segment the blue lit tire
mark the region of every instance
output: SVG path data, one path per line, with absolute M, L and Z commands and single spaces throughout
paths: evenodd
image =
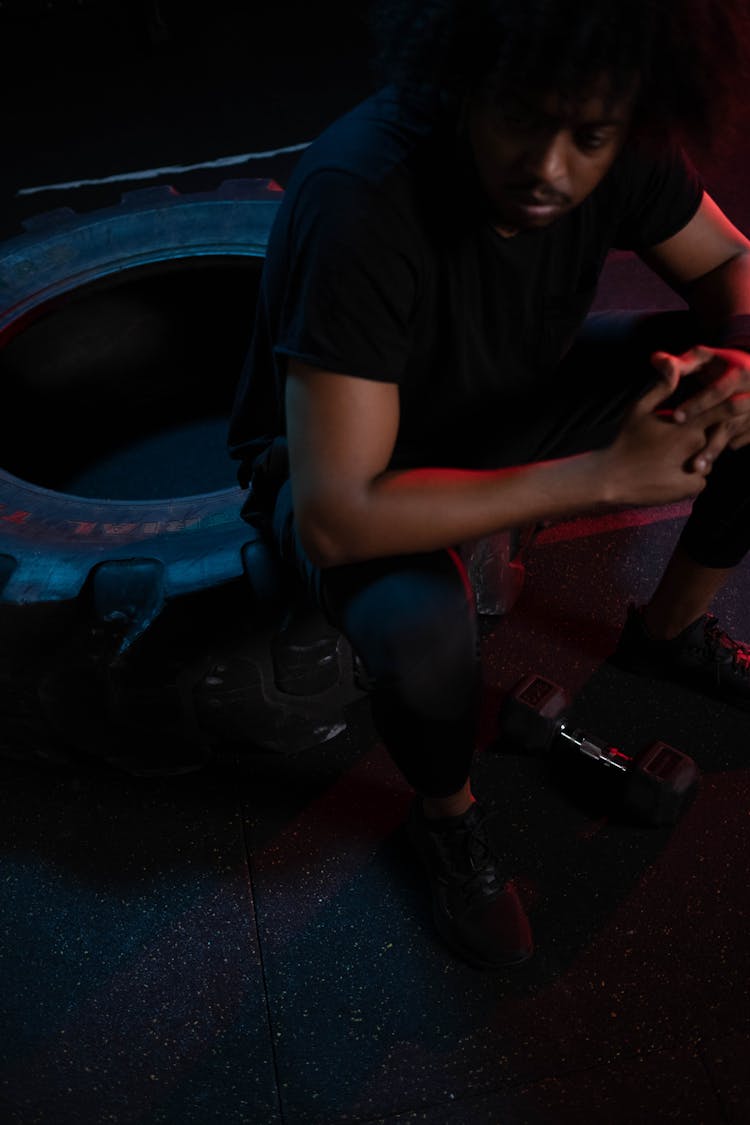
M 116 499 L 74 493 L 55 481 L 56 461 L 75 454 L 80 437 L 61 442 L 56 455 L 49 455 L 58 409 L 64 414 L 79 402 L 85 430 L 86 399 L 109 393 L 105 385 L 66 386 L 49 345 L 34 342 L 77 317 L 78 333 L 89 301 L 113 303 L 125 287 L 201 269 L 247 267 L 257 278 L 281 191 L 271 180 L 229 181 L 213 192 L 180 195 L 169 187 L 128 193 L 117 206 L 81 215 L 66 209 L 35 218 L 21 235 L 0 246 L 0 380 L 5 398 L 6 432 L 0 455 L 0 753 L 25 758 L 67 759 L 83 752 L 140 775 L 181 772 L 202 767 L 218 754 L 258 751 L 293 753 L 328 740 L 345 727 L 344 705 L 359 695 L 348 646 L 319 620 L 294 611 L 265 544 L 239 517 L 243 494 L 234 483 L 182 495 Z M 131 409 L 147 420 L 155 397 L 147 386 L 140 404 L 126 385 L 118 387 L 116 415 Z M 58 382 L 34 397 L 33 386 L 49 359 Z M 175 337 L 174 324 L 165 322 L 154 331 Z M 43 415 L 48 403 L 57 402 L 50 419 Z

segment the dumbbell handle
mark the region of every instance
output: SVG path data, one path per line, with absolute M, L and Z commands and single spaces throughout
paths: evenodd
M 564 721 L 558 723 L 555 737 L 560 738 L 564 744 L 587 756 L 619 771 L 626 772 L 632 767 L 633 759 L 616 748 L 579 729 L 570 729 Z

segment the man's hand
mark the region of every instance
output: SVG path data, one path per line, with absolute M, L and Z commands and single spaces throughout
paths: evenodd
M 669 380 L 677 382 L 686 375 L 693 373 L 704 388 L 678 407 L 672 414 L 674 422 L 682 425 L 698 422 L 704 425 L 708 437 L 705 446 L 698 455 L 710 465 L 726 447 L 738 449 L 750 442 L 750 356 L 743 351 L 696 346 L 678 357 L 662 351 L 654 353 L 651 358 L 653 365 Z
M 659 409 L 675 390 L 679 381 L 679 374 L 664 365 L 662 378 L 632 406 L 614 442 L 600 453 L 602 478 L 607 484 L 608 502 L 642 505 L 646 506 L 673 502 L 698 495 L 704 489 L 711 462 L 701 456 L 708 440 L 704 423 L 705 414 L 679 425 L 675 424 L 671 412 Z

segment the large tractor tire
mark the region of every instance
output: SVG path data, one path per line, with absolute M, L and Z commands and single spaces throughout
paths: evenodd
M 217 755 L 272 751 L 291 754 L 322 743 L 345 728 L 345 706 L 361 695 L 353 657 L 343 639 L 296 601 L 264 541 L 239 518 L 243 497 L 225 448 L 226 421 L 252 327 L 260 268 L 282 190 L 270 180 L 229 181 L 213 192 L 182 195 L 167 187 L 129 193 L 119 205 L 87 214 L 58 210 L 27 223 L 25 233 L 0 246 L 0 685 L 0 751 L 13 756 L 61 759 L 91 754 L 141 776 L 199 769 Z

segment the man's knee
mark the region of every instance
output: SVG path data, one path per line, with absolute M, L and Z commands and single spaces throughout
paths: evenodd
M 453 719 L 463 714 L 473 701 L 479 675 L 476 618 L 473 602 L 461 564 L 446 552 L 444 558 L 421 570 L 416 558 L 368 582 L 347 599 L 340 616 L 340 625 L 362 660 L 377 692 L 397 696 L 402 705 L 430 719 Z

